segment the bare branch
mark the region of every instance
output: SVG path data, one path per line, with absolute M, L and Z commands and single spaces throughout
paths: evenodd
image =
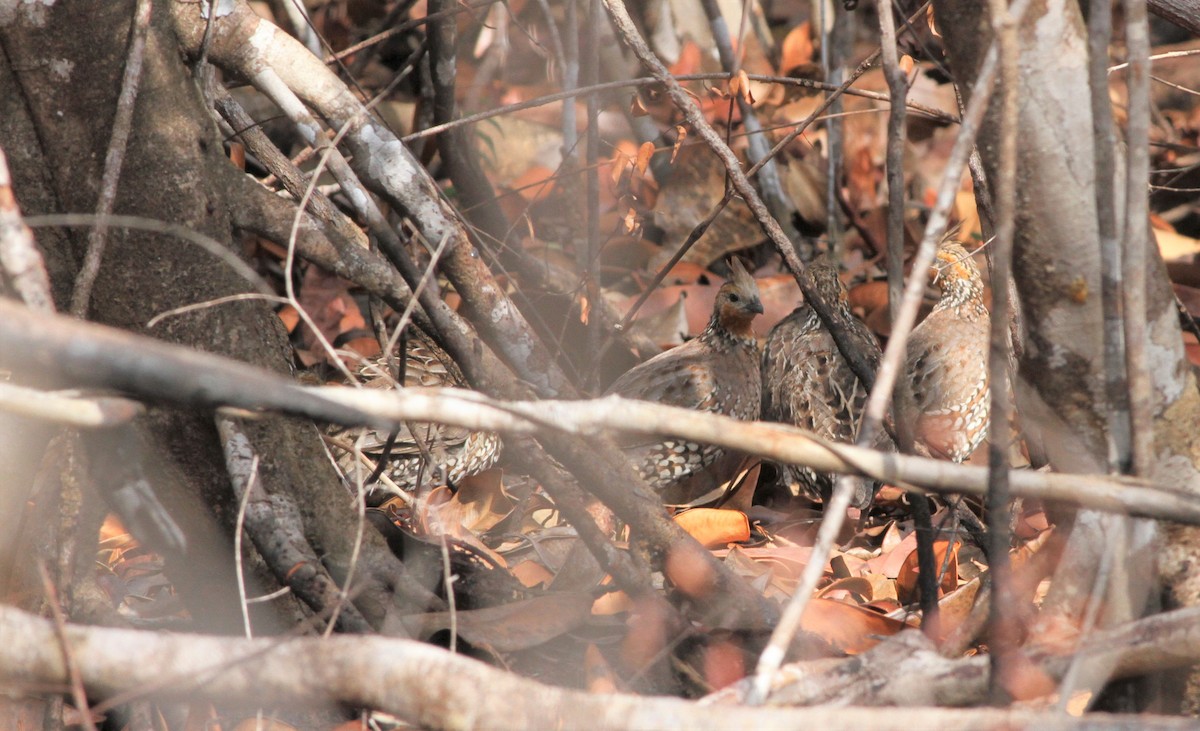
M 142 404 L 127 399 L 114 397 L 84 397 L 77 393 L 67 392 L 52 393 L 23 387 L 0 381 L 0 411 L 78 427 L 101 427 L 127 423 L 145 412 Z
M 1009 370 L 1011 355 L 1009 339 L 1011 262 L 1015 226 L 1019 75 L 1019 17 L 1010 12 L 1005 0 L 990 0 L 990 17 L 1000 57 L 1000 142 L 997 178 L 991 181 L 995 197 L 996 229 L 991 251 L 991 284 L 990 339 L 988 371 L 991 404 L 988 437 L 989 485 L 986 499 L 989 570 L 992 582 L 988 639 L 990 667 L 988 696 L 994 705 L 1004 705 L 1009 699 L 1008 683 L 1015 677 L 1014 653 L 1020 634 L 1016 616 L 1012 612 L 1011 532 L 1010 521 L 1010 426 L 1013 416 Z
M 56 376 L 76 385 L 117 389 L 149 399 L 161 399 L 190 405 L 279 411 L 347 425 L 364 424 L 386 431 L 406 420 L 446 423 L 473 429 L 544 435 L 558 433 L 585 435 L 616 431 L 678 436 L 746 452 L 777 461 L 808 465 L 820 471 L 861 474 L 889 483 L 914 485 L 941 492 L 985 493 L 987 469 L 824 442 L 794 427 L 758 422 L 745 422 L 723 416 L 614 397 L 584 401 L 499 402 L 476 392 L 456 389 L 404 389 L 384 394 L 343 387 L 301 387 L 286 378 L 211 354 L 197 352 L 106 327 L 37 314 L 17 304 L 0 300 L 0 363 L 19 372 L 32 367 L 46 377 Z M 1200 523 L 1200 497 L 1154 487 L 1144 482 L 1097 476 L 1018 471 L 1012 475 L 1013 494 L 1089 506 L 1096 509 L 1188 523 Z
M 310 145 L 327 146 L 324 130 L 305 104 L 316 110 L 341 136 L 351 161 L 334 150 L 328 165 L 386 253 L 413 288 L 421 276 L 380 211 L 357 181 L 361 180 L 395 208 L 408 214 L 420 234 L 432 245 L 448 237 L 449 249 L 443 267 L 489 344 L 530 383 L 546 394 L 570 394 L 574 390 L 523 317 L 493 278 L 454 212 L 440 197 L 437 186 L 409 150 L 383 124 L 371 116 L 359 99 L 331 72 L 296 41 L 256 15 L 246 4 L 238 3 L 232 12 L 214 21 L 212 61 L 249 78 L 287 114 Z M 474 383 L 489 378 L 472 367 L 473 335 L 433 293 L 425 293 L 420 302 L 437 326 L 440 339 Z M 203 32 L 203 22 L 195 5 L 173 5 L 173 19 L 182 43 L 195 51 Z
M 244 640 L 235 638 L 160 633 L 66 625 L 64 636 L 85 688 L 94 696 L 111 696 L 119 693 L 271 705 L 370 708 L 388 712 L 422 727 L 442 729 L 587 727 L 599 731 L 635 728 L 704 729 L 807 727 L 835 730 L 868 728 L 906 730 L 923 727 L 953 730 L 1034 727 L 1041 729 L 1110 728 L 1191 729 L 1192 720 L 1145 715 L 1095 714 L 1083 718 L 1026 710 L 910 708 L 898 714 L 894 708 L 751 709 L 739 706 L 705 705 L 678 699 L 617 694 L 593 694 L 543 685 L 426 644 L 374 637 L 349 637 Z M 0 645 L 0 684 L 64 684 L 68 678 L 52 623 L 15 609 L 0 607 L 0 632 L 9 640 Z
M 37 248 L 31 231 L 23 220 L 12 187 L 11 174 L 2 148 L 0 148 L 0 269 L 12 282 L 17 295 L 30 307 L 45 312 L 54 312 L 54 304 L 49 279 L 41 253 Z
M 1200 0 L 1150 0 L 1148 4 L 1150 12 L 1161 18 L 1165 19 L 1194 34 L 1200 35 Z
M 1155 464 L 1153 415 L 1154 407 L 1148 349 L 1150 345 L 1147 320 L 1147 261 L 1149 148 L 1150 103 L 1149 90 L 1149 33 L 1145 0 L 1127 0 L 1124 4 L 1126 23 L 1126 44 L 1129 57 L 1128 80 L 1129 98 L 1125 200 L 1125 214 L 1122 251 L 1124 283 L 1122 287 L 1126 374 L 1129 390 L 1132 470 L 1134 474 L 1151 475 Z

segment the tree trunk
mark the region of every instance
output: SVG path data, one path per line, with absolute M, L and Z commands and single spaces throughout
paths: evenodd
M 7 152 L 21 209 L 27 215 L 95 211 L 126 55 L 134 2 L 67 4 L 40 5 L 0 28 L 4 54 L 0 67 L 0 143 Z M 239 197 L 238 173 L 224 154 L 222 142 L 187 67 L 183 65 L 169 19 L 169 5 L 154 4 L 143 73 L 114 212 L 187 226 L 233 249 L 240 239 L 232 224 Z M 250 284 L 211 254 L 177 237 L 113 228 L 91 301 L 91 319 L 199 349 L 218 353 L 279 372 L 291 371 L 291 351 L 279 317 L 259 300 L 216 305 L 166 319 L 152 329 L 145 324 L 154 316 L 174 308 L 250 291 Z M 189 555 L 169 563 L 168 571 L 204 631 L 242 632 L 230 536 L 237 508 L 211 412 L 157 407 L 138 424 L 144 445 L 165 467 L 154 480 L 159 497 L 187 534 Z M 311 422 L 268 416 L 245 427 L 260 461 L 261 490 L 286 494 L 301 509 L 305 536 L 334 576 L 343 577 L 351 563 L 358 518 L 350 495 L 342 489 Z M 357 572 L 363 583 L 355 601 L 372 622 L 382 622 L 404 569 L 375 532 L 367 530 Z M 67 304 L 86 244 L 86 234 L 39 227 L 36 238 L 47 259 L 58 304 Z M 256 611 L 255 631 L 271 633 L 312 612 L 288 597 Z M 250 595 L 277 588 L 271 576 L 260 572 L 265 585 L 247 587 Z
M 1043 433 L 1053 467 L 1065 471 L 1103 471 L 1110 437 L 1105 395 L 1104 326 L 1101 297 L 1101 266 L 1096 208 L 1094 153 L 1085 28 L 1076 3 L 1053 0 L 1044 4 L 1034 3 L 1021 24 L 1016 234 L 1014 244 L 1014 269 L 1029 339 L 1020 363 L 1018 391 L 1023 421 L 1036 420 Z M 1200 491 L 1200 436 L 1194 427 L 1200 414 L 1200 395 L 1184 354 L 1173 294 L 1156 246 L 1147 246 L 1146 303 L 1155 457 L 1148 479 L 1190 491 Z M 1178 606 L 1196 606 L 1200 601 L 1200 535 L 1192 528 L 1169 528 L 1166 551 L 1156 551 L 1152 525 L 1144 522 L 1132 526 L 1128 573 L 1131 585 L 1109 591 L 1124 591 L 1131 603 L 1127 611 L 1138 613 L 1143 599 L 1137 595 L 1156 559 L 1168 592 Z M 935 11 L 955 78 L 969 99 L 973 79 L 993 36 L 985 4 L 935 1 Z M 1093 528 L 1074 532 L 1074 553 L 1087 563 L 1060 562 L 1074 576 L 1060 576 L 1052 597 L 1061 615 L 1079 618 L 1090 595 L 1099 558 L 1114 538 L 1094 514 L 1084 511 L 1076 517 L 1077 526 Z M 990 178 L 998 175 L 997 160 L 1001 130 L 996 112 L 991 109 L 979 136 L 979 148 Z

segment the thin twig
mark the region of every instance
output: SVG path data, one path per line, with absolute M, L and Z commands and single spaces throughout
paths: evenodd
M 1147 190 L 1149 163 L 1148 147 L 1150 106 L 1149 89 L 1149 33 L 1145 0 L 1125 0 L 1126 44 L 1129 60 L 1127 83 L 1129 96 L 1127 135 L 1128 162 L 1125 195 L 1126 200 L 1124 229 L 1123 268 L 1125 282 L 1122 288 L 1124 311 L 1125 356 L 1131 420 L 1132 472 L 1139 475 L 1150 475 L 1154 462 L 1153 404 L 1150 367 L 1147 350 L 1149 346 L 1146 307 L 1148 204 Z
M 471 3 L 462 3 L 452 9 L 434 13 L 430 13 L 420 18 L 410 20 L 395 26 L 361 42 L 350 46 L 322 60 L 326 64 L 332 64 L 340 61 L 360 51 L 430 22 L 491 5 L 501 0 L 477 0 Z
M 235 523 L 234 548 L 235 568 L 238 586 L 239 602 L 243 620 L 245 637 L 249 640 L 253 638 L 245 581 L 242 550 L 246 513 L 247 508 L 258 479 L 259 456 L 254 454 L 249 466 L 244 489 L 239 501 L 239 505 Z
M 877 10 L 880 20 L 882 57 L 884 73 L 889 89 L 891 109 L 889 115 L 886 160 L 886 176 L 888 188 L 887 247 L 888 298 L 891 318 L 896 318 L 903 291 L 904 179 L 903 157 L 904 153 L 906 114 L 903 106 L 908 90 L 908 78 L 900 66 L 891 0 L 877 0 Z
M 569 60 L 568 49 L 564 44 L 552 9 L 548 0 L 537 0 L 537 4 L 550 39 L 550 46 L 564 89 L 573 89 L 578 82 L 577 69 L 572 67 L 573 60 Z M 563 104 L 561 126 L 563 137 L 562 156 L 566 158 L 574 144 L 576 132 L 575 126 L 576 122 L 575 108 L 574 104 Z M 566 2 L 567 8 L 569 34 L 574 34 L 572 2 Z M 577 56 L 577 49 L 572 46 L 570 52 L 573 58 Z M 577 38 L 571 40 L 577 43 Z
M 1148 78 L 1156 82 L 1194 96 L 1200 96 L 1200 91 L 1178 84 L 1157 76 L 1151 75 Z
M 83 319 L 87 315 L 93 288 L 98 275 L 107 240 L 108 224 L 106 217 L 112 213 L 131 129 L 134 109 L 139 87 L 152 9 L 152 0 L 138 0 L 130 31 L 129 48 L 101 182 L 100 193 L 96 208 L 97 223 L 89 234 L 84 262 L 75 282 L 70 309 L 71 315 Z
M 746 134 L 748 160 L 760 168 L 756 181 L 763 200 L 790 239 L 799 242 L 799 236 L 792 219 L 796 212 L 795 204 L 784 192 L 778 169 L 771 154 L 770 146 L 754 108 L 747 99 L 748 90 L 742 89 L 732 96 L 731 104 L 737 104 Z M 729 75 L 731 82 L 740 68 L 740 61 L 735 53 L 727 24 L 716 0 L 700 0 L 723 68 Z
M 55 586 L 43 562 L 39 558 L 37 565 L 46 599 L 51 611 L 54 630 L 62 656 L 63 664 L 66 669 L 73 700 L 82 725 L 89 731 L 98 731 L 94 721 L 92 712 L 88 703 L 87 696 L 79 666 L 76 662 L 66 635 L 66 621 Z
M 887 263 L 889 319 L 894 322 L 898 317 L 903 291 L 904 224 L 905 212 L 904 179 L 904 159 L 906 123 L 905 101 L 909 85 L 908 77 L 900 66 L 892 6 L 888 0 L 878 0 L 877 7 L 880 20 L 882 59 L 891 101 L 889 115 L 886 166 L 888 190 L 887 243 L 886 259 Z M 911 504 L 917 537 L 918 577 L 923 629 L 932 636 L 935 632 L 937 605 L 937 580 L 933 547 L 934 534 L 928 502 L 918 496 Z M 903 453 L 913 452 L 914 440 L 911 427 L 912 395 L 910 386 L 903 378 L 895 388 L 892 399 L 897 447 Z
M 584 279 L 583 283 L 588 301 L 597 301 L 601 297 L 597 273 L 593 271 L 598 267 L 601 248 L 600 225 L 601 206 L 598 164 L 601 144 L 599 127 L 601 106 L 598 94 L 594 93 L 586 97 L 587 122 L 585 151 L 586 181 L 586 244 L 577 251 L 578 270 Z M 600 78 L 600 44 L 601 14 L 599 0 L 588 0 L 583 6 L 586 14 L 583 29 L 584 46 L 580 49 L 581 76 L 580 83 L 593 87 Z M 585 334 L 590 352 L 599 352 L 603 345 L 599 323 L 588 317 Z M 585 388 L 595 388 L 599 369 L 594 368 L 589 371 Z
M 472 124 L 494 117 L 516 112 L 587 94 L 623 88 L 649 86 L 661 82 L 657 77 L 640 77 L 624 80 L 605 82 L 562 91 L 525 101 L 498 107 L 462 117 L 452 122 L 429 127 L 405 136 L 401 140 L 408 144 L 458 126 Z M 750 80 L 812 89 L 882 101 L 889 101 L 886 94 L 869 90 L 855 89 L 848 83 L 832 84 L 797 78 L 754 74 L 746 74 Z M 958 118 L 941 110 L 911 101 L 907 104 L 910 110 L 947 124 L 958 123 Z M 723 81 L 728 79 L 728 73 L 697 73 L 673 76 L 678 81 Z M 870 68 L 878 57 L 877 53 L 864 60 L 860 67 L 864 71 Z M 855 81 L 863 71 L 857 71 L 849 81 Z M 830 102 L 821 108 L 828 108 Z
M 252 285 L 261 295 L 274 296 L 274 290 L 258 273 L 224 245 L 212 238 L 180 224 L 170 223 L 142 216 L 69 213 L 32 216 L 25 217 L 26 224 L 33 229 L 45 226 L 98 226 L 102 217 L 108 227 L 124 228 L 148 231 L 177 237 L 196 245 L 220 260 Z
M 254 293 L 244 293 L 215 298 L 201 302 L 185 305 L 160 312 L 145 323 L 147 329 L 153 329 L 164 320 L 184 314 L 234 302 L 254 300 L 270 302 L 276 304 L 291 304 L 290 300 L 284 297 Z
M 451 654 L 457 653 L 457 629 L 458 617 L 456 609 L 456 599 L 453 585 L 455 577 L 452 573 L 449 550 L 446 534 L 442 532 L 440 536 L 440 549 L 443 571 L 443 582 L 447 600 L 447 610 L 449 614 L 449 642 L 448 649 Z
M 988 556 L 991 581 L 989 636 L 989 698 L 994 705 L 1004 705 L 1010 700 L 1005 684 L 1014 677 L 1014 654 L 1020 633 L 1013 612 L 1011 566 L 1009 554 L 1011 538 L 1009 468 L 1010 428 L 1013 412 L 1008 373 L 1011 354 L 1008 335 L 1010 301 L 1009 294 L 1016 212 L 1019 67 L 1018 25 L 1015 17 L 1009 13 L 1006 0 L 990 0 L 991 25 L 999 50 L 1001 74 L 998 112 L 1000 135 L 997 175 L 993 187 L 996 221 L 995 238 L 990 252 L 992 292 L 988 373 L 991 405 L 988 438 L 989 483 L 986 504 L 988 531 Z
M 914 324 L 923 295 L 929 269 L 934 260 L 937 244 L 948 222 L 948 214 L 959 187 L 959 181 L 987 106 L 998 63 L 998 48 L 992 43 L 978 72 L 973 94 L 961 123 L 959 134 L 948 158 L 936 200 L 915 259 L 899 313 L 869 396 L 860 431 L 859 440 L 872 438 L 881 427 L 906 350 L 907 336 Z M 833 539 L 828 538 L 825 553 L 820 551 L 823 535 L 836 536 L 845 520 L 845 510 L 834 510 L 836 505 L 847 505 L 853 486 L 847 481 L 840 479 L 835 487 L 830 509 L 822 522 L 817 541 L 807 565 L 771 639 L 758 660 L 751 702 L 763 701 L 797 631 L 805 609 L 822 574 Z M 1030 0 L 1018 0 L 1012 13 L 1020 17 Z
M 1157 60 L 1200 55 L 1200 49 L 1188 49 L 1176 51 L 1166 52 L 1149 56 L 1147 60 L 1152 62 Z M 1109 73 L 1126 68 L 1131 64 L 1127 62 L 1107 67 L 1107 72 Z
M 562 85 L 565 92 L 574 92 L 579 85 L 580 71 L 578 0 L 565 0 L 565 37 L 563 47 Z M 563 139 L 562 156 L 564 162 L 570 158 L 578 142 L 577 113 L 575 101 L 563 105 L 562 118 Z
M 1098 242 L 1101 265 L 1101 303 L 1103 318 L 1105 388 L 1102 392 L 1105 403 L 1100 411 L 1107 414 L 1107 459 L 1109 471 L 1115 474 L 1125 471 L 1130 458 L 1129 396 L 1125 375 L 1122 292 L 1121 245 L 1117 230 L 1119 202 L 1116 185 L 1117 178 L 1116 165 L 1117 140 L 1108 83 L 1108 50 L 1112 32 L 1112 9 L 1110 4 L 1099 3 L 1088 13 L 1088 71 L 1092 113 Z

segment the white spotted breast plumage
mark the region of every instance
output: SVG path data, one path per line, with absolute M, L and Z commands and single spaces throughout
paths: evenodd
M 935 284 L 941 288 L 941 296 L 930 315 L 912 332 L 907 347 L 906 370 L 912 389 L 915 412 L 914 437 L 931 455 L 957 462 L 967 459 L 987 436 L 990 407 L 988 374 L 989 316 L 983 301 L 983 282 L 969 253 L 959 244 L 947 240 L 941 244 L 937 256 Z
M 634 367 L 612 384 L 606 393 L 701 411 L 715 412 L 746 420 L 758 419 L 760 411 L 761 389 L 758 342 L 751 326 L 754 317 L 763 311 L 757 285 L 738 260 L 731 263 L 732 277 L 719 289 L 711 319 L 701 336 Z M 654 488 L 663 490 L 681 481 L 714 462 L 723 453 L 720 448 L 681 439 L 624 435 L 618 441 L 646 481 Z

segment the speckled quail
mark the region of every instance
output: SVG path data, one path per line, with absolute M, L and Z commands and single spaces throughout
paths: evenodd
M 752 321 L 763 309 L 756 283 L 736 257 L 731 264 L 732 276 L 719 289 L 711 318 L 706 328 L 698 337 L 638 365 L 621 376 L 606 392 L 628 398 L 723 414 L 745 420 L 757 419 L 760 413 L 761 388 L 758 341 L 752 329 Z M 678 484 L 718 459 L 723 452 L 721 448 L 680 439 L 645 437 L 627 437 L 618 441 L 650 486 L 661 491 Z
M 980 274 L 969 253 L 958 243 L 947 240 L 940 245 L 936 258 L 934 282 L 941 288 L 941 296 L 930 315 L 911 333 L 907 346 L 906 371 L 913 393 L 915 442 L 932 456 L 957 462 L 967 459 L 987 436 L 990 408 L 988 375 L 989 315 L 983 301 L 983 285 Z
M 329 430 L 334 454 L 339 467 L 351 483 L 371 475 L 373 467 L 386 451 L 388 463 L 383 474 L 386 478 L 373 487 L 391 490 L 412 491 L 419 483 L 426 486 L 454 483 L 490 468 L 498 459 L 501 447 L 499 436 L 492 432 L 473 431 L 465 428 L 424 422 L 410 422 L 396 434 L 390 449 L 385 448 L 391 434 L 372 429 L 335 427 Z M 465 387 L 466 383 L 460 370 L 447 353 L 424 335 L 415 330 L 406 347 L 404 378 L 404 387 Z M 389 373 L 386 359 L 378 358 L 360 369 L 359 373 L 364 389 L 392 389 L 398 385 Z M 357 463 L 353 448 L 354 443 L 371 464 Z
M 852 443 L 856 436 L 868 393 L 840 352 L 833 337 L 810 305 L 804 301 L 773 328 L 766 341 L 762 362 L 762 419 L 798 426 L 830 441 Z M 850 315 L 846 289 L 839 280 L 836 265 L 820 259 L 807 268 L 805 275 L 828 303 L 841 309 L 848 322 L 862 331 L 857 340 L 878 347 L 874 338 L 860 321 Z M 780 483 L 813 499 L 827 499 L 833 487 L 834 476 L 802 466 L 778 465 Z M 864 482 L 852 502 L 860 507 L 869 502 L 874 485 Z M 877 448 L 894 448 L 887 434 L 882 431 Z

